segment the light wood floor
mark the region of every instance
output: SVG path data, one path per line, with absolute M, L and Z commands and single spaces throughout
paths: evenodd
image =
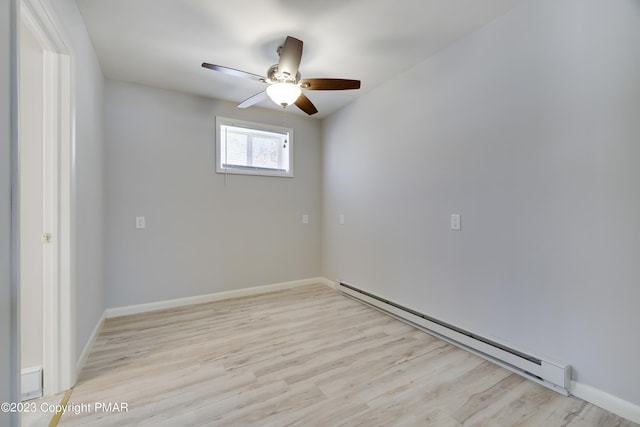
M 348 298 L 321 284 L 272 293 L 107 320 L 69 401 L 74 404 L 114 403 L 127 402 L 128 412 L 83 411 L 78 415 L 67 413 L 62 416 L 60 426 L 375 426 L 431 425 L 436 426 L 484 425 L 491 426 L 630 426 L 634 424 L 576 398 L 567 398 Z

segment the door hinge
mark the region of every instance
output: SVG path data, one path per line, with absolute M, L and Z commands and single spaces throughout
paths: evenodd
M 48 244 L 52 242 L 52 234 L 50 233 L 43 233 L 41 237 L 42 237 L 42 243 L 44 244 Z

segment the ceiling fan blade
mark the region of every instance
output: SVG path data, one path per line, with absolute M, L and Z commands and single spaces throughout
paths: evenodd
M 266 91 L 263 91 L 259 93 L 254 95 L 240 103 L 237 107 L 238 108 L 247 108 L 260 102 L 268 97 Z
M 303 92 L 297 99 L 294 104 L 303 111 L 309 115 L 312 115 L 318 112 L 316 108 L 306 95 Z
M 303 48 L 303 42 L 288 35 L 280 51 L 280 58 L 278 66 L 278 72 L 285 75 L 288 78 L 295 79 L 301 60 Z
M 310 79 L 302 79 L 300 82 L 300 87 L 307 90 L 339 90 L 360 89 L 360 80 L 353 80 L 329 78 L 312 78 Z
M 202 63 L 202 67 L 216 71 L 222 72 L 228 74 L 238 77 L 242 77 L 265 82 L 266 78 L 255 74 L 227 67 L 206 63 Z

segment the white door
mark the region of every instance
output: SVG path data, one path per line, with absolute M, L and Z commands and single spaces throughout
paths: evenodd
M 20 135 L 19 167 L 20 171 L 19 183 L 20 193 L 20 318 L 22 395 L 23 399 L 42 396 L 41 373 L 43 362 L 44 323 L 43 319 L 44 261 L 43 254 L 44 194 L 44 49 L 30 28 L 23 21 L 20 30 L 20 64 L 19 91 L 20 117 L 19 131 Z
M 75 384 L 75 303 L 73 237 L 73 148 L 72 115 L 73 109 L 72 58 L 68 53 L 64 40 L 45 0 L 22 0 L 21 5 L 20 50 L 20 71 L 18 76 L 20 173 L 19 192 L 20 205 L 19 216 L 21 223 L 19 231 L 20 261 L 20 299 L 21 369 L 27 369 L 22 375 L 29 385 L 29 375 L 42 366 L 42 391 L 46 396 L 69 388 Z M 23 386 L 22 394 L 31 392 L 38 393 Z M 35 389 L 38 384 L 37 378 L 29 387 Z

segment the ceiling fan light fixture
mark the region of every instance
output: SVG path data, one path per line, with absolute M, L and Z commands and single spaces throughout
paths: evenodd
M 266 91 L 271 100 L 278 105 L 285 107 L 294 103 L 298 98 L 302 92 L 301 88 L 297 85 L 292 83 L 281 82 L 279 83 L 274 83 L 267 87 Z

